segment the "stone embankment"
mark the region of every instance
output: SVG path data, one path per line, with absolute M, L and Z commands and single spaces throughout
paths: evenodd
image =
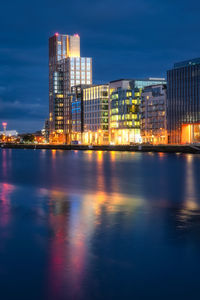
M 153 152 L 174 153 L 193 153 L 200 154 L 200 145 L 129 145 L 125 146 L 111 145 L 94 146 L 82 145 L 60 145 L 38 144 L 13 144 L 10 143 L 6 144 L 0 144 L 1 149 L 5 148 L 16 149 L 34 149 L 65 150 L 83 150 L 104 151 L 121 151 L 142 152 Z

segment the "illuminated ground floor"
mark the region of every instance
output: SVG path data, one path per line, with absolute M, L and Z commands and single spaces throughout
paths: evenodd
M 196 143 L 200 143 L 200 123 L 197 123 L 193 124 L 183 124 L 181 128 L 181 144 L 187 144 Z
M 137 143 L 141 143 L 142 141 L 140 133 L 140 129 L 111 129 L 110 134 L 110 144 L 121 145 L 127 145 Z
M 100 130 L 96 132 L 92 132 L 92 131 L 80 133 L 80 132 L 70 134 L 66 134 L 60 131 L 52 132 L 49 137 L 49 144 L 69 144 L 73 143 L 91 145 L 89 144 L 96 145 L 106 145 L 110 144 L 119 145 L 128 145 L 138 143 L 148 143 L 157 145 L 160 144 L 168 144 L 168 133 L 164 130 L 158 134 L 154 134 L 146 132 L 147 133 L 141 135 L 140 129 L 111 129 L 109 134 L 107 131 Z M 200 143 L 200 123 L 196 123 L 194 124 L 183 124 L 181 127 L 181 139 L 179 134 L 179 143 L 183 144 Z
M 167 144 L 168 142 L 168 135 L 166 130 L 160 130 L 160 131 L 156 133 L 155 131 L 154 133 L 150 132 L 146 131 L 146 132 L 142 134 L 142 142 L 145 143 L 149 143 L 154 145 L 163 144 Z
M 83 138 L 83 133 L 79 132 L 75 132 L 71 134 L 71 143 L 76 144 L 82 144 Z
M 89 144 L 96 145 L 108 145 L 109 143 L 109 135 L 107 131 L 100 130 L 97 132 L 84 132 L 82 135 L 82 144 L 86 144 L 91 145 Z
M 64 132 L 60 130 L 59 131 L 55 131 L 51 133 L 50 132 L 49 139 L 49 143 L 52 144 L 65 144 L 66 142 L 66 134 L 62 133 Z

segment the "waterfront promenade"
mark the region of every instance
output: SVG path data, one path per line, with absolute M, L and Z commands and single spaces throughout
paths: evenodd
M 86 145 L 76 145 L 46 144 L 10 144 L 12 143 L 5 144 L 1 143 L 1 148 L 22 149 L 45 149 L 54 150 L 52 149 L 61 150 L 80 150 L 85 151 L 89 150 L 100 151 L 118 151 L 141 152 L 153 152 L 174 153 L 189 153 L 200 154 L 200 145 L 98 145 L 92 145 L 94 146 Z

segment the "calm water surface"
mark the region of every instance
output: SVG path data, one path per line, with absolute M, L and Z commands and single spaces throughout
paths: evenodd
M 200 291 L 200 155 L 179 155 L 108 152 L 93 152 L 33 150 L 19 150 L 1 149 L 0 154 L 0 295 L 2 300 L 38 300 L 42 299 L 55 300 L 123 299 L 199 299 Z

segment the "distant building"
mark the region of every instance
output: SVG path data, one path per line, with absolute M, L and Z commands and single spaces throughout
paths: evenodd
M 83 116 L 84 128 L 83 143 L 90 144 L 108 144 L 109 140 L 109 131 L 108 112 L 109 90 L 109 84 L 104 84 L 102 85 L 96 85 L 83 89 Z
M 141 143 L 140 118 L 141 118 L 140 109 L 141 100 L 141 96 L 143 89 L 147 86 L 166 83 L 165 79 L 161 78 L 149 78 L 145 79 L 122 79 L 110 82 L 109 87 L 110 94 L 109 109 L 109 128 L 110 144 L 120 144 Z
M 167 89 L 166 85 L 157 85 L 153 86 L 145 87 L 142 93 L 140 110 L 141 112 L 141 122 L 140 120 L 141 128 L 141 135 L 143 144 L 144 143 L 161 144 L 168 144 L 167 126 L 166 109 L 167 96 L 166 89 Z
M 63 134 L 63 142 L 65 141 L 70 142 L 71 127 L 72 123 L 71 116 L 71 96 L 69 95 L 71 92 L 71 87 L 82 84 L 92 84 L 92 59 L 80 57 L 80 37 L 76 34 L 72 36 L 59 34 L 58 33 L 49 39 L 49 106 L 50 134 Z
M 0 131 L 0 135 L 5 135 L 7 137 L 17 137 L 18 136 L 18 132 L 15 130 L 7 130 L 5 131 Z
M 169 143 L 174 144 L 180 144 L 200 142 L 200 58 L 190 60 L 174 64 L 174 68 L 167 72 L 167 113 L 168 123 Z
M 37 131 L 31 135 L 35 136 L 34 137 L 34 142 L 40 144 L 41 143 L 45 143 L 46 141 L 45 134 L 44 136 L 42 129 L 41 131 Z

